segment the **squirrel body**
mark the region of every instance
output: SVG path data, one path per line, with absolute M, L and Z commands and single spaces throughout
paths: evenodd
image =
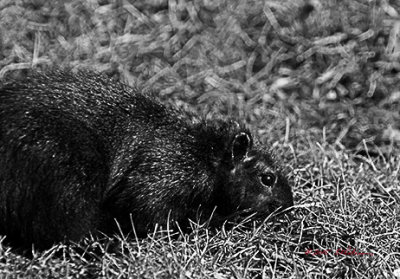
M 10 242 L 18 246 L 27 247 L 33 244 L 39 249 L 47 248 L 57 242 L 66 240 L 78 241 L 89 233 L 115 231 L 116 220 L 123 231 L 129 231 L 133 224 L 137 233 L 143 235 L 156 224 L 164 224 L 169 220 L 183 222 L 195 218 L 199 209 L 208 214 L 214 213 L 223 218 L 239 210 L 247 210 L 267 214 L 278 207 L 286 208 L 293 205 L 292 193 L 286 178 L 269 153 L 256 143 L 248 130 L 234 121 L 208 121 L 166 106 L 154 99 L 140 93 L 135 89 L 92 72 L 73 73 L 68 71 L 57 70 L 52 72 L 30 74 L 25 80 L 13 80 L 0 86 L 0 234 L 4 234 Z

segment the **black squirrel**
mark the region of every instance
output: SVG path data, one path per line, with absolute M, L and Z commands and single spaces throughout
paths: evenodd
M 185 223 L 189 218 L 195 218 L 199 211 L 223 218 L 241 210 L 246 210 L 260 214 L 268 214 L 278 208 L 286 208 L 293 205 L 292 192 L 286 178 L 268 151 L 254 141 L 252 136 L 246 128 L 234 121 L 206 121 L 200 117 L 165 106 L 154 98 L 142 94 L 135 89 L 96 73 L 85 71 L 74 73 L 67 70 L 55 70 L 43 73 L 32 72 L 23 80 L 8 80 L 0 86 L 0 231 L 12 244 L 22 247 L 48 248 L 54 243 L 65 240 L 78 241 L 90 232 L 113 232 L 116 228 L 116 219 L 123 231 L 130 232 L 133 223 L 138 234 L 143 235 L 157 223 L 164 224 L 169 220 Z

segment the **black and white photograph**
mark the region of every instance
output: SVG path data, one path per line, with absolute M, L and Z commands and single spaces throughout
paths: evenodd
M 296 278 L 400 278 L 400 0 L 0 0 L 0 278 L 184 278 L 237 279 Z

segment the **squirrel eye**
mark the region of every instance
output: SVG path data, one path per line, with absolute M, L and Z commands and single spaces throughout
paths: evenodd
M 276 179 L 276 177 L 273 173 L 269 172 L 268 173 L 262 174 L 260 178 L 261 182 L 264 186 L 272 187 L 275 183 Z

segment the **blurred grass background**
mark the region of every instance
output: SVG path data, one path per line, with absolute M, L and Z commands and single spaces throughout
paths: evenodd
M 398 18 L 399 3 L 395 1 L 333 1 L 271 1 L 164 1 L 160 0 L 142 1 L 49 1 L 40 0 L 14 1 L 1 0 L 0 5 L 0 31 L 1 37 L 0 76 L 20 73 L 16 69 L 68 66 L 74 69 L 91 68 L 133 85 L 138 84 L 145 90 L 150 88 L 163 98 L 183 106 L 188 104 L 200 109 L 203 114 L 218 113 L 234 115 L 253 123 L 264 122 L 266 109 L 280 105 L 295 111 L 290 120 L 295 124 L 299 118 L 310 128 L 320 129 L 333 121 L 341 127 L 330 127 L 343 137 L 329 139 L 354 148 L 362 138 L 374 142 L 400 141 L 398 106 L 400 100 L 399 81 L 400 25 Z M 374 107 L 374 117 L 367 117 L 371 107 Z
M 205 229 L 173 241 L 164 237 L 141 240 L 137 245 L 123 242 L 121 251 L 115 255 L 106 253 L 96 261 L 89 262 L 77 252 L 67 250 L 62 259 L 53 256 L 53 250 L 36 256 L 32 261 L 22 258 L 3 247 L 0 251 L 0 274 L 18 276 L 46 276 L 46 271 L 60 276 L 97 274 L 106 277 L 134 275 L 147 278 L 232 278 L 309 277 L 400 278 L 400 188 L 399 184 L 400 154 L 400 2 L 396 0 L 230 0 L 212 1 L 154 0 L 144 1 L 122 0 L 55 1 L 35 0 L 0 0 L 0 78 L 23 75 L 30 68 L 44 69 L 53 67 L 90 68 L 151 92 L 165 101 L 207 116 L 234 116 L 246 122 L 264 142 L 272 146 L 277 156 L 287 167 L 293 182 L 296 202 L 299 206 L 294 213 L 295 218 L 280 226 L 270 220 L 255 226 L 250 234 L 239 227 L 229 232 L 222 230 L 210 237 Z M 305 255 L 307 249 L 334 250 L 349 246 L 375 256 Z

